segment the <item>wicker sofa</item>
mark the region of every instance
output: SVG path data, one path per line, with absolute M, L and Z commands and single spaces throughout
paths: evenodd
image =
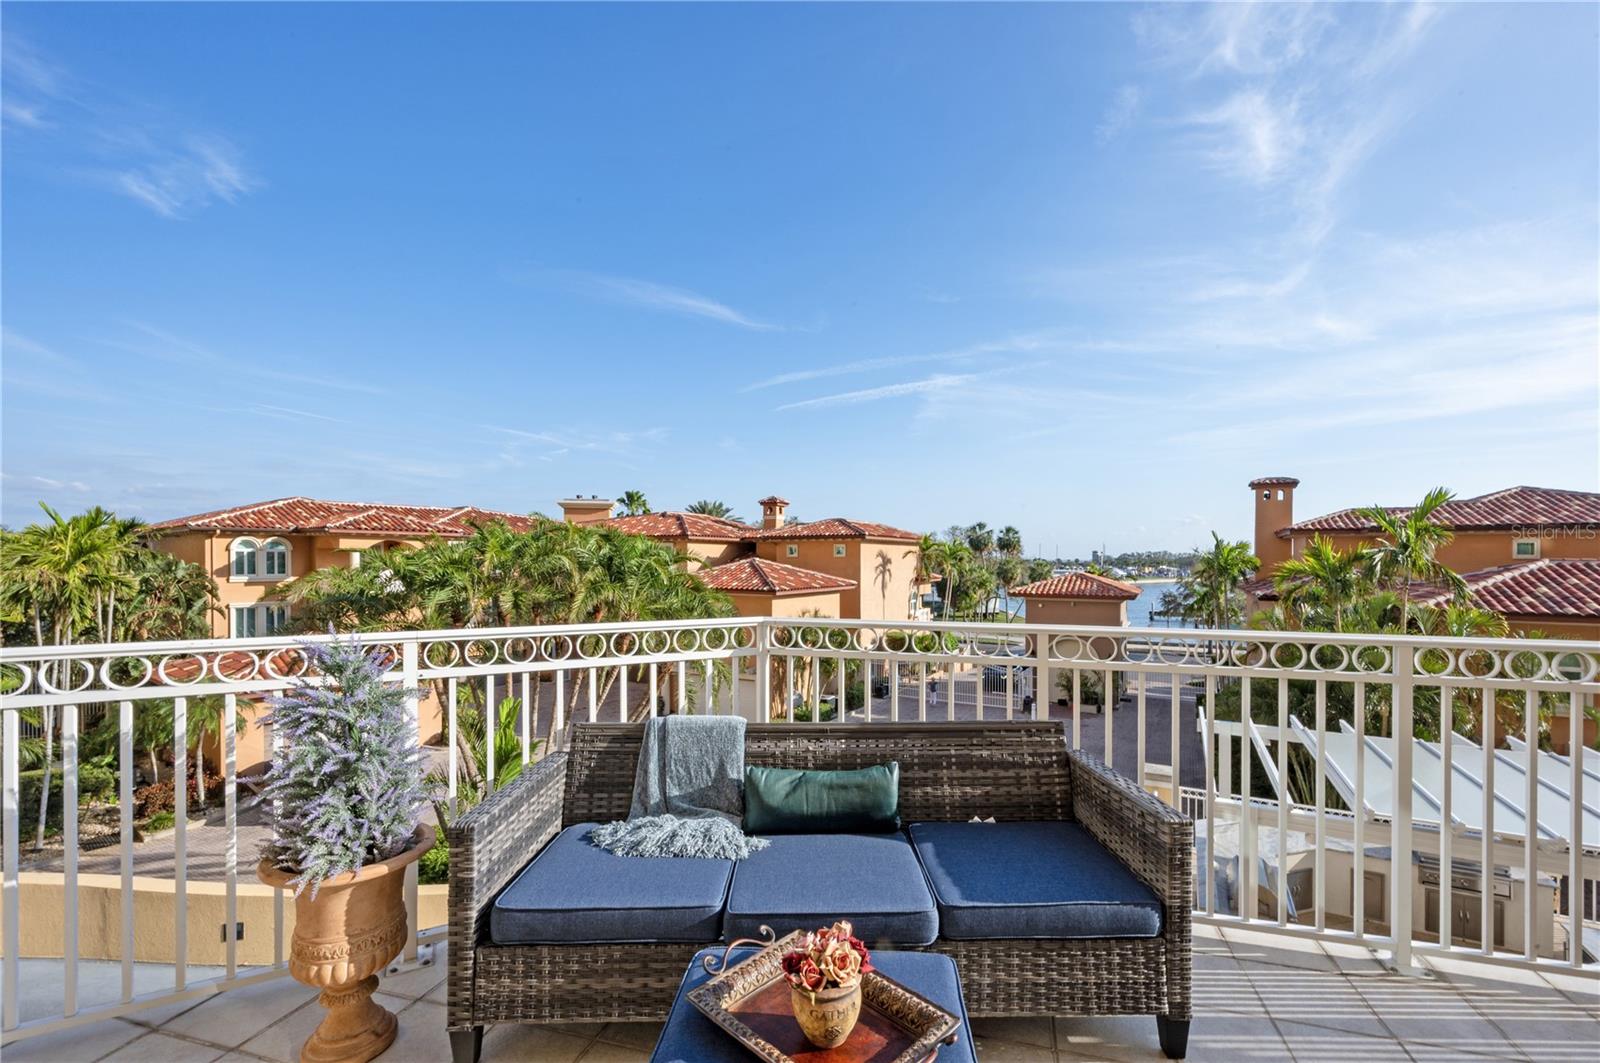
M 915 862 L 937 923 L 920 911 L 862 934 L 872 942 L 941 951 L 957 962 L 969 1011 L 974 1016 L 1154 1015 L 1165 1055 L 1183 1058 L 1191 1013 L 1192 823 L 1089 755 L 1069 751 L 1059 722 L 967 724 L 751 725 L 746 734 L 747 764 L 814 769 L 854 769 L 893 760 L 900 763 L 900 813 L 910 830 L 899 836 L 876 836 L 879 844 L 922 844 Z M 641 736 L 639 725 L 578 724 L 572 730 L 569 751 L 551 753 L 450 827 L 448 1022 L 456 1063 L 476 1063 L 485 1026 L 493 1024 L 663 1020 L 692 954 L 721 937 L 741 937 L 742 924 L 733 923 L 743 867 L 757 880 L 757 857 L 732 866 L 722 928 L 674 908 L 672 928 L 637 941 L 636 913 L 574 913 L 570 899 L 574 888 L 603 906 L 616 887 L 580 868 L 542 880 L 544 890 L 569 896 L 531 904 L 566 908 L 555 915 L 497 901 L 528 890 L 535 855 L 593 861 L 574 841 L 584 825 L 627 817 Z M 806 881 L 811 909 L 784 927 L 784 913 L 744 912 L 742 918 L 772 923 L 779 934 L 824 917 L 862 918 L 849 883 L 876 875 L 901 875 L 890 890 L 870 883 L 874 896 L 911 890 L 900 862 L 856 855 L 849 874 Z M 1077 838 L 1078 852 L 1053 854 L 1034 837 L 1016 839 L 1015 863 L 1001 890 L 1023 883 L 1034 892 L 1011 905 L 962 907 L 986 886 L 963 890 L 959 878 L 981 866 L 1007 869 L 1005 847 L 972 817 L 991 817 L 1014 830 Z M 1090 864 L 1102 865 L 1089 882 L 1115 882 L 1139 890 L 1149 903 L 1124 905 L 1122 923 L 1079 892 L 1077 907 L 1042 906 L 1036 892 Z M 651 898 L 677 889 L 652 868 Z M 544 941 L 513 917 L 544 925 Z M 1064 911 L 1073 931 L 1050 921 Z M 1087 936 L 1103 924 L 1110 936 Z M 764 890 L 773 890 L 770 863 Z

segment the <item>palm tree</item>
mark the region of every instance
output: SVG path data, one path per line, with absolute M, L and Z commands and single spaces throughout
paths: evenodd
M 618 502 L 624 516 L 637 516 L 651 514 L 651 509 L 643 492 L 636 490 L 627 490 L 622 493 Z
M 1001 529 L 996 538 L 996 546 L 999 551 L 1009 557 L 1020 557 L 1023 547 L 1022 539 L 1019 530 L 1009 525 Z
M 1508 622 L 1503 615 L 1492 610 L 1457 601 L 1452 601 L 1440 606 L 1418 606 L 1413 608 L 1413 618 L 1423 634 L 1463 638 L 1503 638 L 1509 635 Z
M 1239 591 L 1241 584 L 1260 567 L 1260 560 L 1250 552 L 1249 544 L 1243 541 L 1227 542 L 1213 532 L 1213 545 L 1208 552 L 1200 554 L 1183 585 L 1190 598 L 1190 612 L 1198 619 L 1204 619 L 1212 629 L 1226 628 L 1235 622 L 1242 613 Z
M 173 555 L 153 550 L 140 550 L 133 554 L 130 567 L 134 585 L 133 597 L 120 615 L 121 641 L 160 641 L 209 637 L 211 629 L 211 614 L 218 609 L 216 583 L 203 566 L 183 561 Z
M 965 538 L 967 545 L 973 553 L 979 556 L 985 556 L 994 548 L 995 542 L 994 534 L 985 522 L 979 521 L 970 526 L 966 529 Z
M 919 572 L 937 573 L 941 576 L 940 593 L 942 604 L 942 619 L 948 619 L 961 566 L 972 560 L 972 551 L 966 542 L 959 540 L 938 540 L 924 535 L 920 545 L 919 556 Z
M 1396 634 L 1401 632 L 1401 601 L 1397 593 L 1387 589 L 1379 588 L 1361 597 L 1352 603 L 1346 617 L 1346 629 L 1355 632 L 1379 634 Z
M 1377 526 L 1382 539 L 1364 551 L 1363 560 L 1370 579 L 1378 586 L 1394 590 L 1399 597 L 1402 632 L 1408 628 L 1411 615 L 1411 592 L 1414 581 L 1444 583 L 1458 600 L 1465 600 L 1469 588 L 1459 575 L 1436 559 L 1438 549 L 1453 540 L 1453 531 L 1432 519 L 1437 511 L 1455 496 L 1442 486 L 1429 491 L 1417 506 L 1398 512 L 1375 506 L 1363 508 L 1357 512 Z
M 37 644 L 71 645 L 85 635 L 105 641 L 114 640 L 118 598 L 135 587 L 129 570 L 141 526 L 137 521 L 122 519 L 99 507 L 66 518 L 43 502 L 39 503 L 49 520 L 0 537 L 0 598 L 7 613 L 28 618 Z M 42 846 L 49 798 L 53 758 L 54 709 L 43 709 L 44 771 L 36 846 Z
M 1025 566 L 1024 577 L 1028 583 L 1041 581 L 1050 577 L 1054 570 L 1054 566 L 1048 559 L 1036 558 L 1028 561 Z
M 711 516 L 739 523 L 743 523 L 733 512 L 732 508 L 723 502 L 715 500 L 699 500 L 686 506 L 686 512 Z
M 204 747 L 209 740 L 220 738 L 223 727 L 223 713 L 225 709 L 225 699 L 218 694 L 189 698 L 186 710 L 187 735 L 188 743 L 193 753 L 194 773 L 198 803 L 203 806 L 206 796 Z M 237 734 L 246 726 L 245 712 L 236 708 L 235 729 Z
M 1367 586 L 1362 558 L 1356 552 L 1342 553 L 1326 536 L 1313 536 L 1302 556 L 1282 562 L 1273 576 L 1285 617 L 1304 621 L 1319 610 L 1330 618 L 1333 632 L 1343 632 L 1345 612 L 1361 595 Z
M 523 533 L 499 523 L 479 525 L 468 538 L 455 542 L 431 541 L 414 550 L 366 554 L 359 569 L 319 569 L 280 588 L 280 595 L 296 603 L 297 626 L 313 630 L 335 629 L 356 631 L 457 628 L 732 616 L 732 604 L 689 571 L 688 559 L 655 540 L 605 527 L 579 527 L 559 521 L 541 521 Z M 597 676 L 606 695 L 620 673 L 610 667 Z M 572 705 L 587 691 L 576 682 L 571 688 Z M 443 683 L 434 686 L 443 702 Z M 480 697 L 474 685 L 467 696 Z

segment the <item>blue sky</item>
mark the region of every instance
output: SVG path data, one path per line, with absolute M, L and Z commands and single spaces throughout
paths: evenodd
M 1190 546 L 1216 530 L 1248 536 L 1252 475 L 1299 475 L 1298 514 L 1414 498 L 1439 483 L 1466 495 L 1517 483 L 1596 489 L 1600 468 L 1597 296 L 1600 96 L 1595 5 L 1101 6 L 3 5 L 3 520 L 29 522 L 38 498 L 74 510 L 95 502 L 151 519 L 285 495 L 553 510 L 558 496 L 642 488 L 658 509 L 719 497 L 750 517 L 763 494 L 783 493 L 803 519 L 844 514 L 928 531 L 977 519 L 1020 526 L 1032 550 Z

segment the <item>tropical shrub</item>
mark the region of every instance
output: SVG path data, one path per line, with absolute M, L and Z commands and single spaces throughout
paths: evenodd
M 80 805 L 114 800 L 117 786 L 115 770 L 90 759 L 79 764 L 78 789 Z M 43 767 L 19 772 L 19 830 L 37 829 L 41 789 L 45 785 L 46 773 Z M 59 827 L 62 822 L 63 777 L 58 767 L 49 773 L 49 794 L 47 827 Z
M 174 783 L 168 781 L 149 784 L 138 788 L 133 793 L 134 805 L 133 814 L 135 819 L 143 819 L 159 812 L 172 813 L 176 808 Z
M 860 679 L 847 684 L 845 697 L 847 710 L 851 711 L 863 708 L 865 704 L 865 688 Z
M 793 719 L 797 722 L 811 722 L 813 718 L 811 705 L 808 703 L 800 705 L 796 705 L 793 710 Z M 827 722 L 835 720 L 837 715 L 836 710 L 833 704 L 824 702 L 820 707 L 820 721 Z
M 449 859 L 448 841 L 442 829 L 437 835 L 433 845 L 418 861 L 418 883 L 423 884 L 444 884 L 448 883 Z

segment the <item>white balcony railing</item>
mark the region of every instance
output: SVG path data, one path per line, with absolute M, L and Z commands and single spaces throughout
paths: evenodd
M 516 753 L 524 763 L 561 744 L 571 720 L 633 720 L 667 711 L 730 713 L 806 726 L 820 722 L 1062 719 L 1067 743 L 1095 753 L 1193 816 L 1203 854 L 1195 917 L 1364 944 L 1388 952 L 1403 971 L 1420 951 L 1600 975 L 1581 945 L 1594 932 L 1593 880 L 1600 879 L 1600 767 L 1592 750 L 1566 758 L 1539 752 L 1554 730 L 1580 736 L 1600 688 L 1600 643 L 1528 640 L 1458 640 L 1264 632 L 745 618 L 741 619 L 360 635 L 385 658 L 392 681 L 419 692 L 408 704 L 453 805 L 465 795 L 466 768 L 453 741 L 461 708 L 515 698 Z M 6 1041 L 285 974 L 285 897 L 255 884 L 249 839 L 262 837 L 240 758 L 270 758 L 276 739 L 261 733 L 253 703 L 311 674 L 300 643 L 326 637 L 0 649 L 0 714 L 3 718 L 3 1028 Z M 176 786 L 171 834 L 135 841 L 134 787 L 153 744 L 158 768 L 179 779 L 191 768 L 191 727 L 202 698 L 219 698 L 220 807 L 191 823 L 187 786 Z M 59 742 L 60 838 L 38 851 L 21 833 L 23 715 L 36 709 L 45 739 Z M 114 718 L 115 802 L 94 810 L 115 850 L 91 847 L 81 809 L 86 721 Z M 406 890 L 413 931 L 402 962 L 423 961 L 442 928 L 442 898 L 417 885 L 414 866 Z M 243 903 L 270 914 L 269 947 L 239 938 Z M 170 764 L 146 723 L 171 707 Z M 1419 748 L 1443 784 L 1413 785 Z M 84 919 L 91 884 L 116 898 Z M 495 779 L 495 743 L 488 739 L 482 777 Z M 1498 754 L 1484 756 L 1485 720 L 1492 721 Z M 220 962 L 190 961 L 211 948 Z

